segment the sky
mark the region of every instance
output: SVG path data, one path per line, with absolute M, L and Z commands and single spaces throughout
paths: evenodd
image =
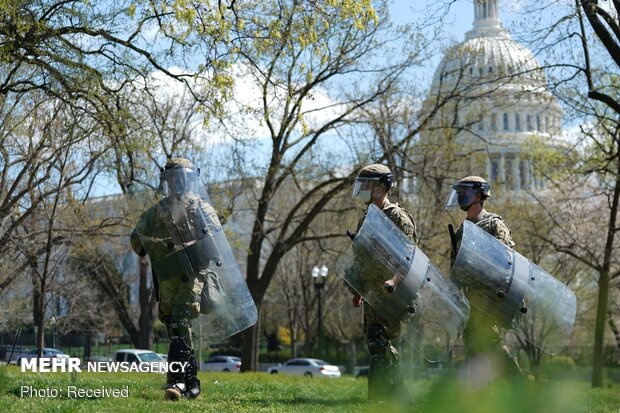
M 459 42 L 464 40 L 465 33 L 473 27 L 474 13 L 473 0 L 438 0 L 444 2 L 440 6 L 442 11 L 448 11 L 443 18 L 442 35 L 450 42 Z M 437 8 L 437 0 L 393 0 L 390 9 L 391 18 L 395 24 L 403 24 L 411 22 L 420 22 L 429 11 Z M 519 19 L 519 2 L 500 0 L 499 4 L 500 18 L 503 25 L 508 29 L 514 21 Z M 257 91 L 241 77 L 236 80 L 235 95 L 238 100 L 251 105 Z M 430 84 L 430 80 L 443 55 L 443 50 L 438 48 L 434 56 L 427 62 L 421 74 L 423 79 Z M 248 130 L 252 130 L 251 135 L 258 136 L 265 132 L 265 125 L 259 125 L 258 121 L 249 121 L 245 118 L 243 123 Z M 96 193 L 99 195 L 114 192 L 115 185 L 110 182 L 102 182 Z M 320 96 L 316 104 L 325 104 L 325 100 L 329 101 L 328 96 Z M 164 83 L 169 83 L 171 87 L 179 87 L 172 81 L 168 82 Z M 212 140 L 211 134 L 207 133 Z
M 443 20 L 443 26 L 442 30 L 445 37 L 449 40 L 455 42 L 460 42 L 464 40 L 465 33 L 473 28 L 474 14 L 473 0 L 439 0 L 444 4 L 440 6 L 442 10 L 448 10 Z M 402 24 L 419 21 L 431 7 L 437 8 L 438 0 L 393 0 L 390 9 L 392 21 L 397 24 Z M 514 20 L 519 18 L 519 1 L 513 1 L 499 0 L 499 6 L 500 20 L 505 28 L 509 29 Z M 438 52 L 427 66 L 431 76 L 443 56 L 442 50 L 438 50 Z

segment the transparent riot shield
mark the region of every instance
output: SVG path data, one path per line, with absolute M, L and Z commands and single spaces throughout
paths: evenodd
M 204 314 L 200 319 L 202 339 L 210 343 L 218 342 L 253 325 L 257 319 L 257 310 L 228 242 L 222 227 L 205 188 L 194 168 L 174 168 L 162 173 L 162 184 L 157 195 L 151 197 L 150 208 L 142 214 L 136 230 L 151 261 L 151 265 L 159 283 L 160 294 L 171 295 L 162 298 L 174 305 L 183 305 L 183 301 L 188 302 L 188 297 L 200 296 L 200 312 Z
M 495 317 L 499 326 L 515 331 L 518 337 L 531 343 L 549 354 L 555 354 L 561 351 L 572 331 L 576 314 L 576 297 L 570 288 L 514 250 L 508 247 L 488 233 L 471 222 L 465 221 L 463 225 L 463 237 L 450 275 L 453 280 L 467 289 L 471 305 Z
M 370 204 L 363 225 L 353 239 L 352 254 L 339 263 L 339 275 L 390 325 L 400 329 L 402 337 L 429 361 L 439 361 L 448 353 L 466 325 L 469 313 L 469 304 L 459 289 L 442 275 L 423 252 L 375 205 Z

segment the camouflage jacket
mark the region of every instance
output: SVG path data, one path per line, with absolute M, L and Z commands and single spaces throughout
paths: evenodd
M 499 215 L 487 212 L 484 208 L 476 217 L 469 220 L 499 240 L 510 248 L 514 248 L 515 244 L 512 238 L 511 229 L 503 218 Z M 456 251 L 453 250 L 451 255 L 452 263 L 454 262 L 462 237 L 463 230 L 461 225 L 457 230 L 455 235 L 457 248 Z
M 413 218 L 409 212 L 397 203 L 392 203 L 388 201 L 382 206 L 382 212 L 386 214 L 394 224 L 396 224 L 403 233 L 417 244 L 418 241 L 415 222 Z M 366 216 L 366 212 L 358 222 L 357 231 L 360 229 Z
M 381 210 L 408 238 L 417 243 L 416 225 L 413 218 L 409 212 L 396 203 L 386 202 Z M 365 267 L 367 271 L 362 271 L 375 274 L 381 278 L 380 280 L 373 280 L 382 286 L 382 282 L 393 275 L 391 274 L 383 274 L 379 267 L 374 271 L 368 271 L 369 267 L 369 262 L 362 257 L 358 256 L 354 247 L 354 260 L 351 270 L 350 277 L 357 277 L 361 274 L 360 267 Z M 358 233 L 366 217 L 366 212 L 360 220 L 357 227 Z M 364 280 L 357 278 L 360 285 L 369 280 Z M 350 293 L 356 294 L 358 293 L 349 286 Z
M 208 202 L 195 195 L 186 195 L 182 201 L 173 201 L 169 198 L 165 198 L 144 212 L 130 237 L 132 247 L 135 252 L 140 255 L 148 254 L 154 271 L 161 277 L 166 278 L 172 274 L 166 274 L 174 271 L 175 265 L 172 259 L 175 252 L 192 245 L 197 241 L 203 239 L 206 235 L 221 231 L 222 227 L 215 210 Z

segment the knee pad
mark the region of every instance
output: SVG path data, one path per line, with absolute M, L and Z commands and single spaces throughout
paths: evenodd
M 389 342 L 385 336 L 385 328 L 379 325 L 373 324 L 368 327 L 367 336 L 367 340 L 369 352 L 372 355 L 386 355 L 390 347 Z
M 196 357 L 194 351 L 192 350 L 189 357 L 188 364 L 185 370 L 185 374 L 186 382 L 189 384 L 192 380 L 196 379 L 198 371 L 198 365 Z

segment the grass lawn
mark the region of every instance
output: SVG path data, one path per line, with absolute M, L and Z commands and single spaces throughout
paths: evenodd
M 201 399 L 174 403 L 163 401 L 161 386 L 164 381 L 163 375 L 134 373 L 23 373 L 15 366 L 1 366 L 0 371 L 0 412 L 41 412 L 45 411 L 80 412 L 143 412 L 156 413 L 173 411 L 220 412 L 388 412 L 487 412 L 556 412 L 560 413 L 583 412 L 599 412 L 620 413 L 620 386 L 603 389 L 590 389 L 587 383 L 563 382 L 509 384 L 500 382 L 475 388 L 470 383 L 457 380 L 424 380 L 408 383 L 407 402 L 380 404 L 366 402 L 366 380 L 347 377 L 339 379 L 307 379 L 302 377 L 272 376 L 262 373 L 241 374 L 201 373 L 203 393 Z M 67 398 L 68 385 L 91 389 L 103 388 L 118 389 L 128 388 L 128 398 Z M 21 385 L 41 389 L 57 389 L 62 397 L 20 397 Z

